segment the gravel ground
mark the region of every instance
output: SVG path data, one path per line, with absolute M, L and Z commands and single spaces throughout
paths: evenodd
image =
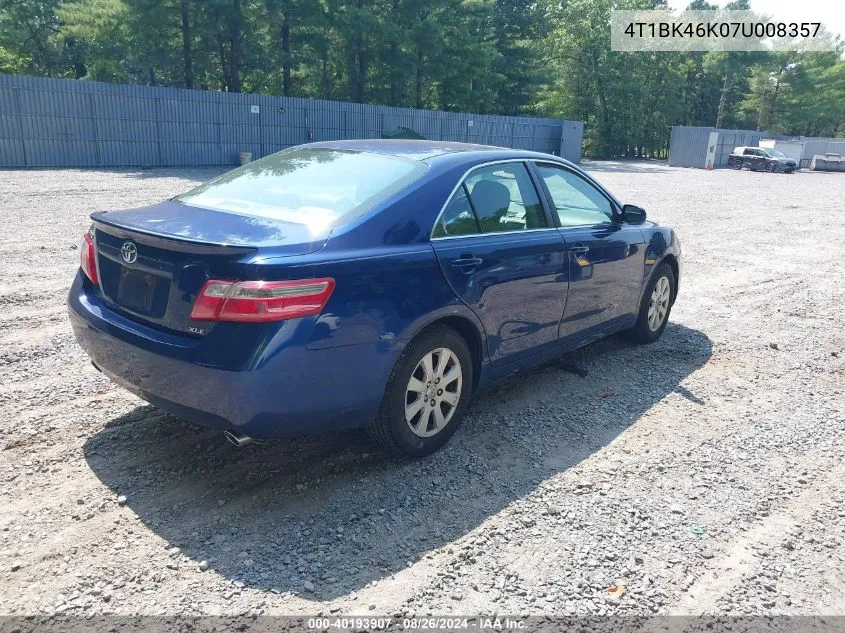
M 642 348 L 613 338 L 567 356 L 562 364 L 526 373 L 477 397 L 462 428 L 444 451 L 418 462 L 387 459 L 359 432 L 234 449 L 218 432 L 192 427 L 143 403 L 97 374 L 72 338 L 63 300 L 78 263 L 75 247 L 92 211 L 156 202 L 216 173 L 209 170 L 0 172 L 0 559 L 0 614 L 474 614 L 845 614 L 845 396 L 844 176 L 818 173 L 788 175 L 675 169 L 646 163 L 594 163 L 586 165 L 623 199 L 645 205 L 652 219 L 674 226 L 683 241 L 685 265 L 678 302 L 662 341 Z

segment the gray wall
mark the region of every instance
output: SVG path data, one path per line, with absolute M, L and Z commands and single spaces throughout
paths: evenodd
M 808 167 L 814 155 L 823 155 L 826 153 L 833 153 L 845 157 L 845 138 L 823 138 L 801 137 L 800 139 L 803 144 L 803 149 L 800 167 Z
M 408 127 L 429 139 L 478 143 L 540 151 L 563 156 L 575 162 L 580 160 L 583 123 L 579 121 L 466 114 L 250 94 L 241 94 L 6 75 L 0 74 L 0 167 L 74 167 L 222 165 L 238 163 L 239 152 L 251 152 L 254 159 L 291 146 L 312 141 L 377 137 L 398 127 Z
M 764 132 L 740 130 L 713 130 L 719 132 L 715 155 L 714 166 L 716 168 L 728 166 L 728 159 L 730 154 L 736 146 L 758 146 L 761 139 L 774 137 Z
M 760 131 L 720 129 L 709 127 L 673 126 L 671 130 L 670 145 L 668 163 L 672 166 L 704 168 L 710 132 L 719 132 L 714 167 L 726 167 L 728 156 L 736 146 L 758 146 L 760 139 L 793 140 L 804 143 L 804 150 L 801 160 L 801 167 L 806 167 L 814 154 L 823 154 L 827 152 L 843 153 L 845 149 L 845 139 L 802 137 L 795 139 L 781 135 Z
M 712 132 L 719 132 L 715 154 L 714 167 L 720 167 L 727 166 L 727 158 L 734 147 L 743 145 L 757 146 L 761 138 L 776 138 L 765 132 L 745 130 L 737 130 L 719 129 L 711 127 L 672 126 L 671 131 L 668 162 L 670 166 L 705 168 L 709 137 Z

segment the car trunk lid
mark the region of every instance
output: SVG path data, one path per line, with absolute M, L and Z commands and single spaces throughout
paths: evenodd
M 322 247 L 328 238 L 328 231 L 316 235 L 304 226 L 194 207 L 173 201 L 150 207 L 92 214 L 100 288 L 110 307 L 135 319 L 159 328 L 200 336 L 208 333 L 214 326 L 214 322 L 195 322 L 189 317 L 196 296 L 207 279 L 239 280 L 258 249 L 264 247 L 276 258 L 310 253 Z

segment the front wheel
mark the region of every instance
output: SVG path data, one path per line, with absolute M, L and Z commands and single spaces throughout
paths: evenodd
M 768 163 L 766 166 L 766 171 L 770 173 L 771 173 L 775 172 L 776 168 L 774 164 L 772 163 Z
M 454 433 L 462 420 L 472 391 L 473 379 L 472 357 L 465 340 L 453 329 L 443 326 L 436 326 L 424 332 L 412 341 L 400 357 L 388 381 L 380 411 L 368 430 L 370 436 L 391 452 L 414 457 L 421 457 L 432 453 L 444 445 Z
M 677 284 L 673 270 L 670 265 L 665 263 L 660 265 L 653 275 L 647 287 L 642 300 L 636 324 L 630 331 L 631 339 L 641 343 L 650 343 L 657 340 L 662 334 L 666 326 L 676 294 Z

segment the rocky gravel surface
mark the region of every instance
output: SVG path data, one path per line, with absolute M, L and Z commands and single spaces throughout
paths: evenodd
M 779 174 L 675 169 L 648 163 L 591 163 L 586 166 L 623 199 L 646 206 L 651 219 L 674 226 L 681 238 L 685 259 L 678 302 L 662 341 L 642 348 L 615 338 L 585 348 L 552 365 L 520 375 L 476 397 L 464 425 L 447 448 L 426 460 L 406 461 L 386 457 L 359 432 L 234 448 L 218 432 L 189 426 L 124 392 L 95 371 L 74 341 L 65 314 L 64 298 L 77 266 L 76 245 L 92 211 L 155 202 L 214 174 L 213 170 L 90 171 L 0 171 L 0 614 L 28 614 L 516 614 L 573 615 L 725 614 L 845 614 L 845 283 L 845 208 L 842 175 L 815 173 Z

